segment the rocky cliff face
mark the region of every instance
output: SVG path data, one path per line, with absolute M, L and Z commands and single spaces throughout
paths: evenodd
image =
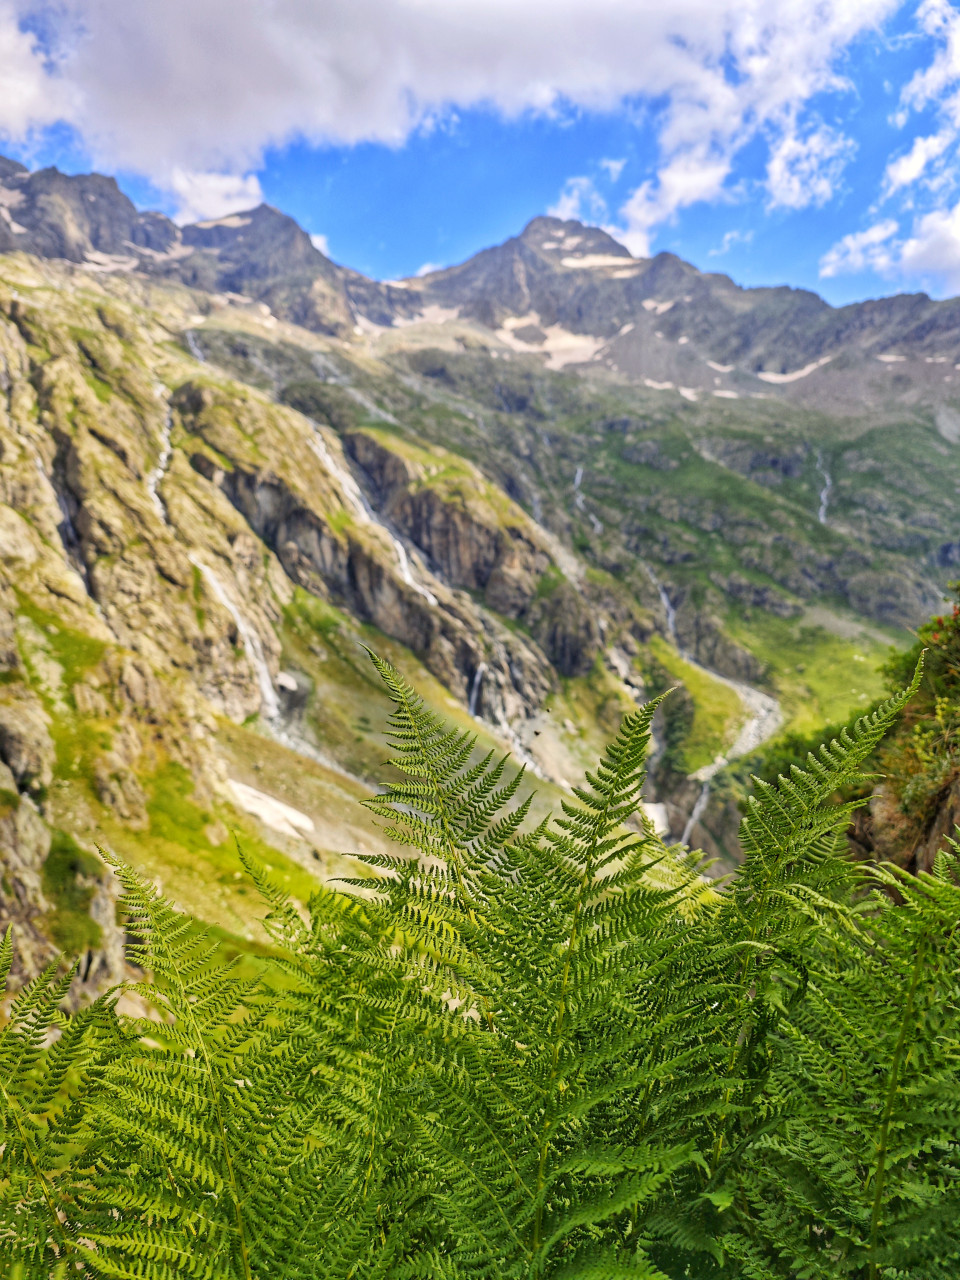
M 864 810 L 857 813 L 849 834 L 852 848 L 857 856 L 896 864 L 916 874 L 931 871 L 937 854 L 946 848 L 948 839 L 956 841 L 960 818 L 960 781 L 948 780 L 930 817 L 920 825 L 914 817 L 906 815 L 889 787 L 879 783 Z
M 505 731 L 540 709 L 557 682 L 557 672 L 531 633 L 501 622 L 526 610 L 552 560 L 525 514 L 500 495 L 504 521 L 478 498 L 466 503 L 370 434 L 351 436 L 351 450 L 369 466 L 354 473 L 334 431 L 189 358 L 161 319 L 121 289 L 116 297 L 67 269 L 24 266 L 0 288 L 0 344 L 3 399 L 0 408 L 0 715 L 0 840 L 6 873 L 1 910 L 20 924 L 23 972 L 35 970 L 53 954 L 58 906 L 49 887 L 51 858 L 59 857 L 58 893 L 82 898 L 97 935 L 85 967 L 91 983 L 117 970 L 116 930 L 86 844 L 63 871 L 57 841 L 69 837 L 79 804 L 107 814 L 129 832 L 155 830 L 152 778 L 173 767 L 189 778 L 194 803 L 210 803 L 224 788 L 224 766 L 215 735 L 219 716 L 239 724 L 254 715 L 280 727 L 298 677 L 281 679 L 280 626 L 297 589 L 408 646 L 448 689 Z M 186 322 L 193 296 L 161 291 L 157 299 Z M 479 472 L 457 463 L 474 487 L 485 484 Z
M 115 179 L 98 174 L 67 176 L 52 167 L 32 173 L 15 162 L 3 159 L 0 166 L 0 252 L 25 252 L 52 258 L 62 258 L 78 263 L 86 261 L 95 266 L 137 264 L 141 256 L 161 255 L 169 251 L 178 238 L 174 224 L 160 214 L 140 213 L 118 187 Z

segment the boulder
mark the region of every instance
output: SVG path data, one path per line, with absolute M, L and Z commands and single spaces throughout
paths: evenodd
M 0 704 L 0 758 L 9 770 L 18 790 L 40 795 L 52 782 L 55 747 L 48 730 L 49 720 L 38 697 L 24 689 L 12 689 L 8 687 Z

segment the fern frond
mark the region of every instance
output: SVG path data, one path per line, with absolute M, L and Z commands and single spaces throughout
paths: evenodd
M 240 981 L 233 964 L 219 965 L 213 944 L 135 871 L 105 854 L 125 889 L 120 905 L 136 938 L 132 955 L 154 980 L 127 986 L 159 1010 L 160 1024 L 124 1019 L 124 1051 L 104 1073 L 94 1113 L 99 1130 L 109 1136 L 109 1158 L 102 1156 L 97 1188 L 84 1202 L 88 1265 L 105 1274 L 136 1274 L 146 1280 L 172 1272 L 244 1280 L 267 1274 L 291 1233 L 301 1236 L 310 1216 L 296 1206 L 316 1198 L 318 1175 L 316 1154 L 309 1149 L 309 1105 L 303 1098 L 302 1055 L 271 1024 L 259 981 Z
M 639 810 L 654 703 L 633 713 L 557 818 L 528 829 L 533 797 L 507 758 L 479 754 L 474 736 L 447 729 L 392 667 L 373 657 L 392 699 L 393 780 L 370 803 L 397 850 L 361 859 L 372 876 L 345 882 L 364 893 L 318 892 L 306 912 L 240 851 L 265 904 L 273 949 L 262 980 L 243 982 L 202 931 L 116 859 L 135 958 L 150 979 L 130 986 L 158 1011 L 160 1020 L 117 1018 L 108 997 L 72 1019 L 58 1010 L 70 979 L 51 970 L 21 992 L 0 1035 L 0 1257 L 13 1256 L 20 1280 L 41 1280 L 66 1263 L 86 1279 L 195 1280 L 527 1280 L 641 1277 L 652 1280 L 889 1280 L 898 1274 L 945 1280 L 960 1269 L 960 859 L 945 851 L 929 875 L 854 867 L 842 846 L 849 810 L 835 795 L 858 771 L 910 691 L 863 719 L 776 786 L 760 785 L 742 826 L 746 863 L 724 895 L 708 889 L 685 854 L 665 848 Z M 0 975 L 10 971 L 10 936 L 0 946 Z
M 82 1251 L 79 1240 L 82 1223 L 75 1211 L 75 1200 L 89 1177 L 97 1146 L 85 1105 L 85 1095 L 97 1077 L 110 1036 L 110 1010 L 102 999 L 70 1019 L 60 1011 L 76 970 L 62 971 L 55 961 L 14 997 L 6 1024 L 0 1030 L 0 1256 L 19 1267 L 23 1280 L 46 1279 L 60 1262 L 73 1264 Z M 0 977 L 5 985 L 13 959 L 13 933 L 9 927 L 0 946 Z

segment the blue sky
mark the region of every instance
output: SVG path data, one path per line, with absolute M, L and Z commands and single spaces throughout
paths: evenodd
M 640 255 L 669 249 L 707 270 L 725 271 L 742 284 L 786 284 L 813 289 L 835 303 L 919 288 L 941 297 L 960 292 L 960 10 L 948 0 L 736 0 L 662 0 L 656 13 L 645 0 L 327 0 L 228 0 L 164 0 L 164 5 L 130 7 L 126 0 L 67 0 L 56 9 L 22 0 L 0 0 L 0 148 L 30 164 L 113 171 L 136 201 L 186 219 L 221 215 L 264 199 L 295 216 L 337 260 L 381 279 L 412 274 L 425 265 L 449 265 L 520 230 L 530 217 L 550 211 L 604 225 Z

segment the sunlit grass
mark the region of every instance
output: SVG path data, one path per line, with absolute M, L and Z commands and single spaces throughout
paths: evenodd
M 684 744 L 684 764 L 687 772 L 692 772 L 711 762 L 731 745 L 745 717 L 744 707 L 737 693 L 727 685 L 687 662 L 660 636 L 654 635 L 649 642 L 651 652 L 672 677 L 684 684 L 693 700 L 695 709 L 691 729 Z
M 736 639 L 747 646 L 769 667 L 769 681 L 784 710 L 784 729 L 809 734 L 825 724 L 838 722 L 868 707 L 886 691 L 879 669 L 894 642 L 909 643 L 909 637 L 891 632 L 889 641 L 877 630 L 846 628 L 854 634 L 843 636 L 801 619 L 781 619 L 755 610 L 748 622 L 731 616 L 727 627 Z

